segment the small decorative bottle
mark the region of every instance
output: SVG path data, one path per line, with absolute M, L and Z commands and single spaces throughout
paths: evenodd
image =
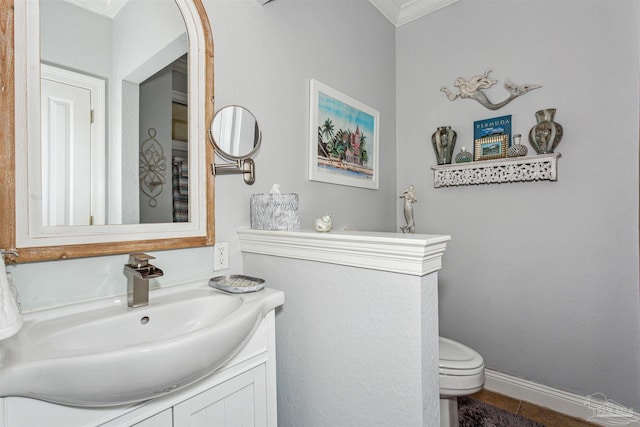
M 456 163 L 460 163 L 471 162 L 472 160 L 472 154 L 466 151 L 466 148 L 467 147 L 463 146 L 458 154 L 456 155 L 455 160 Z
M 526 156 L 528 152 L 527 146 L 520 144 L 521 135 L 516 133 L 513 137 L 513 144 L 507 151 L 507 157 L 517 157 Z

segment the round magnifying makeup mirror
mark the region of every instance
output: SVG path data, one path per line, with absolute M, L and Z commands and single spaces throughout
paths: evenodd
M 251 157 L 258 149 L 261 143 L 261 133 L 255 116 L 248 110 L 242 106 L 231 105 L 223 108 L 214 115 L 209 131 L 210 140 L 219 155 L 225 159 L 235 161 L 235 163 L 219 164 L 214 164 L 214 175 L 243 173 L 245 183 L 252 185 L 255 181 L 255 164 Z
M 259 148 L 261 141 L 261 133 L 256 118 L 250 111 L 243 107 L 234 105 L 224 107 L 215 114 L 210 127 L 210 134 L 211 140 L 220 155 L 231 160 L 246 159 L 252 156 Z

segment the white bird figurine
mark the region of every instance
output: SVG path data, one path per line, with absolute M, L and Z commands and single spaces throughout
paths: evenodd
M 329 232 L 332 228 L 332 219 L 330 214 L 327 214 L 315 219 L 314 222 L 314 229 L 319 232 Z

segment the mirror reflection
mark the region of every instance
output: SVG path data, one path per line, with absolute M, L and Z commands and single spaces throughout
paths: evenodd
M 244 159 L 252 156 L 258 150 L 261 140 L 261 133 L 255 116 L 248 110 L 240 106 L 226 106 L 217 112 L 212 121 L 210 128 L 210 137 L 217 150 L 218 154 L 226 158 L 234 160 L 239 159 Z
M 40 174 L 42 225 L 49 226 L 188 222 L 189 181 L 188 88 L 188 37 L 183 17 L 174 0 L 154 0 L 152 8 L 145 0 L 133 0 L 103 3 L 112 7 L 98 10 L 95 3 L 82 0 L 40 0 L 41 120 Z

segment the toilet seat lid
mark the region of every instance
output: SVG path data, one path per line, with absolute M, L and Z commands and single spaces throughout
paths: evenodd
M 458 342 L 440 336 L 439 341 L 440 354 L 439 352 L 439 366 L 441 370 L 459 370 L 463 371 L 470 370 L 474 370 L 485 366 L 481 355 L 472 349 Z

